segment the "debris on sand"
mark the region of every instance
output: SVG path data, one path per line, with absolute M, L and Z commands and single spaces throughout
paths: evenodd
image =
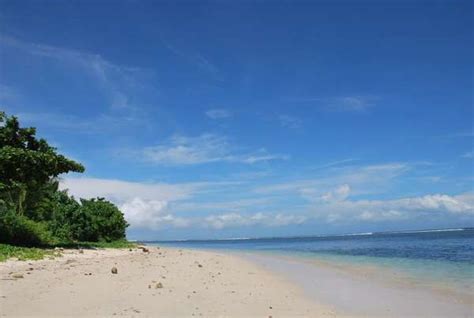
M 149 253 L 149 249 L 144 246 L 139 246 L 138 249 L 140 249 L 145 253 Z

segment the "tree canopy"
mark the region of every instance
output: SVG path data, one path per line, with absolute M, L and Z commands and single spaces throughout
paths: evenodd
M 45 139 L 37 139 L 35 127 L 21 128 L 18 119 L 14 116 L 7 116 L 4 112 L 0 112 L 0 242 L 20 244 L 45 244 L 57 242 L 84 241 L 110 241 L 124 238 L 127 224 L 121 212 L 116 206 L 102 198 L 89 200 L 81 199 L 79 203 L 65 191 L 58 191 L 58 175 L 70 172 L 84 172 L 84 166 L 58 153 L 56 148 L 49 145 Z

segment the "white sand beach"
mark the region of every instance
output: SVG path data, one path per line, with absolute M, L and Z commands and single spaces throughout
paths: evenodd
M 7 317 L 238 317 L 474 317 L 474 301 L 451 294 L 442 295 L 426 289 L 404 284 L 396 284 L 397 276 L 381 281 L 362 269 L 357 272 L 344 266 L 328 266 L 324 264 L 255 253 L 206 251 L 174 248 L 147 247 L 150 252 L 145 252 L 138 248 L 130 249 L 63 250 L 63 257 L 37 261 L 25 261 L 11 260 L 0 264 L 0 316 Z
M 145 253 L 139 249 L 113 249 L 85 250 L 82 255 L 76 250 L 65 250 L 62 257 L 52 260 L 30 261 L 8 261 L 0 264 L 0 317 L 65 317 L 70 316 L 93 317 L 298 317 L 334 317 L 337 313 L 314 300 L 309 299 L 297 285 L 291 283 L 282 276 L 264 270 L 256 264 L 236 256 L 213 252 L 150 247 L 150 253 Z M 117 275 L 110 272 L 114 266 L 117 270 Z

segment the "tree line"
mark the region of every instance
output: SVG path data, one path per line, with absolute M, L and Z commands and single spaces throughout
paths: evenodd
M 84 166 L 58 153 L 56 148 L 49 145 L 45 139 L 36 137 L 36 131 L 34 127 L 22 128 L 16 116 L 7 116 L 4 112 L 0 112 L 0 243 L 4 243 L 28 246 L 46 246 L 84 242 L 110 242 L 125 239 L 125 231 L 128 225 L 124 218 L 123 213 L 113 204 L 103 198 L 77 200 L 68 194 L 67 190 L 59 190 L 59 175 L 71 172 L 84 173 Z

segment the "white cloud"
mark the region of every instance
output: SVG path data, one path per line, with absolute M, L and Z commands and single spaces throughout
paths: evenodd
M 252 199 L 214 203 L 201 203 L 192 201 L 193 197 L 199 193 L 204 193 L 215 188 L 220 189 L 227 184 L 219 183 L 190 183 L 176 184 L 131 182 L 116 180 L 89 178 L 68 178 L 61 180 L 60 189 L 69 189 L 69 193 L 78 198 L 85 198 L 104 197 L 113 202 L 121 209 L 132 228 L 139 228 L 156 230 L 167 227 L 175 228 L 186 227 L 209 227 L 217 229 L 233 226 L 248 226 L 252 225 L 271 226 L 280 226 L 304 223 L 306 216 L 265 213 L 243 214 L 239 211 L 246 208 L 260 206 L 265 203 L 268 199 Z M 194 211 L 198 209 L 229 209 L 235 212 L 205 216 L 195 216 L 181 217 L 177 215 L 177 211 Z
M 226 139 L 222 137 L 210 134 L 204 134 L 197 137 L 188 137 L 176 135 L 171 138 L 168 143 L 152 147 L 145 148 L 143 153 L 146 159 L 154 163 L 160 164 L 177 165 L 183 165 L 207 163 L 212 162 L 228 160 L 229 154 L 229 145 Z
M 349 158 L 347 159 L 339 160 L 331 162 L 317 166 L 314 167 L 314 169 L 320 169 L 333 167 L 343 165 L 357 161 L 359 159 Z
M 308 219 L 307 216 L 301 215 L 296 215 L 280 213 L 271 218 L 268 224 L 271 226 L 284 226 L 292 224 L 301 224 L 305 222 Z
M 247 225 L 249 224 L 249 220 L 242 217 L 240 214 L 236 213 L 227 213 L 229 214 L 213 215 L 209 216 L 205 218 L 206 223 L 210 226 L 216 229 L 221 229 L 225 227 L 230 225 L 237 226 Z
M 315 217 L 324 219 L 329 222 L 337 222 L 339 221 L 348 222 L 360 220 L 365 221 L 384 221 L 408 219 L 416 218 L 418 216 L 429 217 L 436 214 L 441 215 L 470 215 L 474 214 L 474 194 L 469 193 L 453 196 L 442 194 L 427 195 L 418 197 L 403 198 L 390 200 L 347 200 L 325 203 L 313 206 L 312 209 Z
M 253 209 L 256 207 L 260 208 L 270 203 L 270 198 L 257 197 L 248 199 L 243 198 L 238 200 L 215 201 L 199 202 L 182 202 L 174 206 L 174 209 L 178 211 L 182 210 L 195 211 L 206 211 L 223 210 L 235 212 L 239 212 L 249 208 Z
M 237 157 L 230 161 L 234 161 L 241 162 L 251 164 L 263 161 L 282 160 L 288 160 L 290 156 L 275 154 L 277 155 L 267 154 L 265 150 L 260 150 L 255 154 L 250 154 L 239 157 Z
M 226 137 L 210 134 L 203 134 L 196 137 L 189 137 L 177 135 L 173 136 L 166 143 L 151 147 L 146 147 L 143 151 L 143 155 L 145 159 L 156 164 L 167 165 L 192 165 L 216 162 L 234 162 L 250 164 L 256 163 L 262 161 L 266 161 L 282 159 L 287 159 L 287 156 L 270 154 L 264 149 L 251 153 L 238 154 L 232 151 L 233 150 Z
M 132 228 L 138 229 L 143 228 L 154 230 L 179 227 L 222 229 L 232 227 L 245 227 L 250 226 L 273 227 L 301 224 L 312 220 L 320 224 L 329 223 L 397 221 L 402 220 L 444 218 L 465 218 L 474 216 L 474 193 L 465 193 L 457 195 L 437 194 L 381 200 L 352 199 L 361 193 L 370 193 L 372 189 L 359 189 L 367 186 L 372 173 L 385 176 L 397 175 L 395 171 L 404 169 L 396 164 L 360 167 L 356 170 L 347 170 L 351 183 L 332 184 L 329 179 L 315 181 L 284 185 L 269 192 L 276 195 L 264 196 L 252 194 L 250 185 L 221 182 L 184 183 L 178 184 L 137 182 L 91 178 L 67 178 L 61 181 L 60 189 L 68 188 L 70 193 L 77 198 L 105 197 L 115 203 L 124 213 Z M 291 203 L 291 213 L 274 212 L 289 207 L 280 199 L 283 192 L 285 199 L 293 200 L 298 196 L 306 200 L 305 205 Z M 339 181 L 343 180 L 342 176 L 334 176 L 335 180 Z M 371 186 L 377 188 L 382 185 L 377 182 Z M 216 197 L 219 193 L 224 195 L 216 202 Z M 230 197 L 228 193 L 239 193 Z M 359 180 L 353 176 L 359 174 Z
M 130 224 L 132 228 L 146 228 L 154 230 L 167 226 L 178 227 L 186 227 L 190 225 L 190 220 L 174 216 L 167 211 L 168 205 L 168 201 L 144 200 L 138 197 L 127 201 L 119 206 L 120 210 L 124 213 L 126 219 Z
M 60 181 L 60 189 L 69 189 L 69 193 L 73 195 L 77 198 L 85 198 L 104 197 L 113 202 L 121 209 L 132 228 L 146 228 L 155 230 L 165 226 L 180 227 L 185 227 L 190 225 L 190 220 L 175 216 L 169 208 L 170 205 L 178 201 L 189 199 L 195 194 L 207 188 L 211 184 L 203 183 L 189 183 L 177 184 L 155 183 L 131 182 L 117 180 L 90 178 L 66 178 Z
M 211 109 L 205 112 L 206 116 L 212 119 L 221 119 L 228 118 L 232 116 L 232 112 L 226 109 Z
M 339 223 L 360 221 L 364 222 L 395 221 L 406 219 L 412 219 L 418 216 L 428 217 L 433 214 L 450 215 L 448 214 L 469 215 L 474 215 L 474 195 L 469 193 L 456 196 L 440 195 L 428 195 L 420 197 L 406 198 L 391 200 L 366 200 L 350 201 L 346 200 L 326 202 L 313 206 L 310 212 L 297 214 L 279 213 L 243 213 L 238 211 L 199 217 L 194 216 L 188 217 L 179 217 L 171 212 L 166 202 L 152 200 L 146 201 L 136 198 L 124 203 L 120 207 L 133 227 L 156 229 L 167 227 L 177 228 L 182 227 L 208 227 L 214 229 L 222 229 L 234 227 L 260 226 L 265 227 L 275 227 L 302 224 L 312 219 L 330 223 Z
M 367 211 L 362 212 L 357 218 L 364 221 L 377 221 L 398 220 L 403 218 L 407 218 L 400 212 L 395 210 L 379 211 L 371 211 L 365 210 Z M 340 219 L 334 215 L 332 215 L 333 220 L 335 220 Z
M 229 227 L 252 226 L 256 225 L 267 226 L 284 226 L 294 224 L 300 224 L 305 222 L 307 218 L 301 215 L 276 214 L 264 213 L 257 213 L 249 215 L 244 215 L 237 213 L 226 213 L 228 214 L 213 215 L 209 216 L 204 219 L 204 225 L 217 229 L 221 229 Z
M 169 201 L 180 200 L 188 198 L 197 191 L 206 186 L 206 183 L 193 183 L 175 184 L 157 183 L 131 182 L 119 180 L 91 178 L 63 178 L 60 183 L 61 189 L 68 189 L 71 194 L 75 196 L 84 198 L 105 197 L 116 202 L 122 202 L 138 197 L 149 200 Z
M 409 210 L 428 211 L 446 211 L 450 213 L 474 213 L 474 205 L 471 203 L 474 198 L 472 195 L 451 196 L 443 194 L 435 194 L 433 195 L 426 195 L 421 197 L 409 198 L 392 201 L 388 202 L 396 207 L 404 208 Z
M 389 163 L 387 164 L 382 164 L 362 166 L 353 166 L 325 169 L 322 176 L 302 179 L 298 179 L 277 184 L 273 184 L 260 186 L 255 189 L 255 193 L 273 193 L 298 194 L 310 200 L 319 200 L 321 196 L 328 192 L 328 189 L 333 189 L 346 184 L 350 189 L 352 194 L 356 195 L 374 193 L 378 193 L 389 188 L 393 180 L 411 169 L 410 165 L 403 163 Z
M 214 183 L 186 183 L 176 184 L 132 182 L 117 180 L 90 178 L 65 178 L 60 181 L 60 189 L 69 189 L 69 193 L 77 198 L 85 198 L 104 197 L 113 202 L 123 211 L 126 219 L 130 224 L 132 228 L 143 228 L 155 230 L 165 227 L 212 227 L 217 228 L 221 222 L 223 227 L 230 226 L 231 219 L 236 218 L 237 212 L 229 215 L 225 214 L 208 217 L 181 217 L 175 214 L 179 211 L 194 211 L 198 209 L 228 209 L 238 211 L 247 207 L 252 207 L 265 203 L 266 199 L 252 199 L 214 203 L 200 203 L 191 201 L 198 193 L 205 193 L 217 189 L 221 190 L 226 186 L 235 184 L 218 182 Z M 259 224 L 267 226 L 278 226 L 292 223 L 303 222 L 301 218 L 278 214 L 274 216 L 258 213 L 250 217 L 242 216 L 236 224 L 242 226 L 254 224 Z
M 328 169 L 323 172 L 323 176 L 306 179 L 295 180 L 284 183 L 260 186 L 253 190 L 259 194 L 274 195 L 292 197 L 298 196 L 306 202 L 302 210 L 305 214 L 324 222 L 381 221 L 412 219 L 420 217 L 428 219 L 432 218 L 456 216 L 461 217 L 474 213 L 474 194 L 469 193 L 460 195 L 432 194 L 422 196 L 382 200 L 356 199 L 358 197 L 388 192 L 399 177 L 414 167 L 417 164 L 390 163 L 365 166 L 336 168 Z
M 40 43 L 32 43 L 26 42 L 7 36 L 2 36 L 0 39 L 0 44 L 20 49 L 32 55 L 50 59 L 60 63 L 64 63 L 80 67 L 83 71 L 92 76 L 109 100 L 109 107 L 112 109 L 125 109 L 130 112 L 138 110 L 130 101 L 131 88 L 139 85 L 137 78 L 140 74 L 145 73 L 143 69 L 114 64 L 101 56 L 102 55 L 77 50 L 53 46 Z
M 77 50 L 53 46 L 40 43 L 30 43 L 6 36 L 0 36 L 0 48 L 13 48 L 41 60 L 40 63 L 49 62 L 56 67 L 61 65 L 68 73 L 77 74 L 78 78 L 86 80 L 98 89 L 99 93 L 95 97 L 102 107 L 98 107 L 87 117 L 80 117 L 75 115 L 42 111 L 38 110 L 21 111 L 29 103 L 27 95 L 21 95 L 11 87 L 0 87 L 0 102 L 6 103 L 10 109 L 9 113 L 18 116 L 22 122 L 30 123 L 40 128 L 45 126 L 57 129 L 73 131 L 80 134 L 103 133 L 109 133 L 132 128 L 131 126 L 139 126 L 143 128 L 148 120 L 144 110 L 136 104 L 140 99 L 146 85 L 144 79 L 152 73 L 148 70 L 115 64 L 98 54 Z
M 344 184 L 332 191 L 328 192 L 321 196 L 321 200 L 325 202 L 342 201 L 346 199 L 349 195 L 350 191 L 350 187 L 348 184 Z

